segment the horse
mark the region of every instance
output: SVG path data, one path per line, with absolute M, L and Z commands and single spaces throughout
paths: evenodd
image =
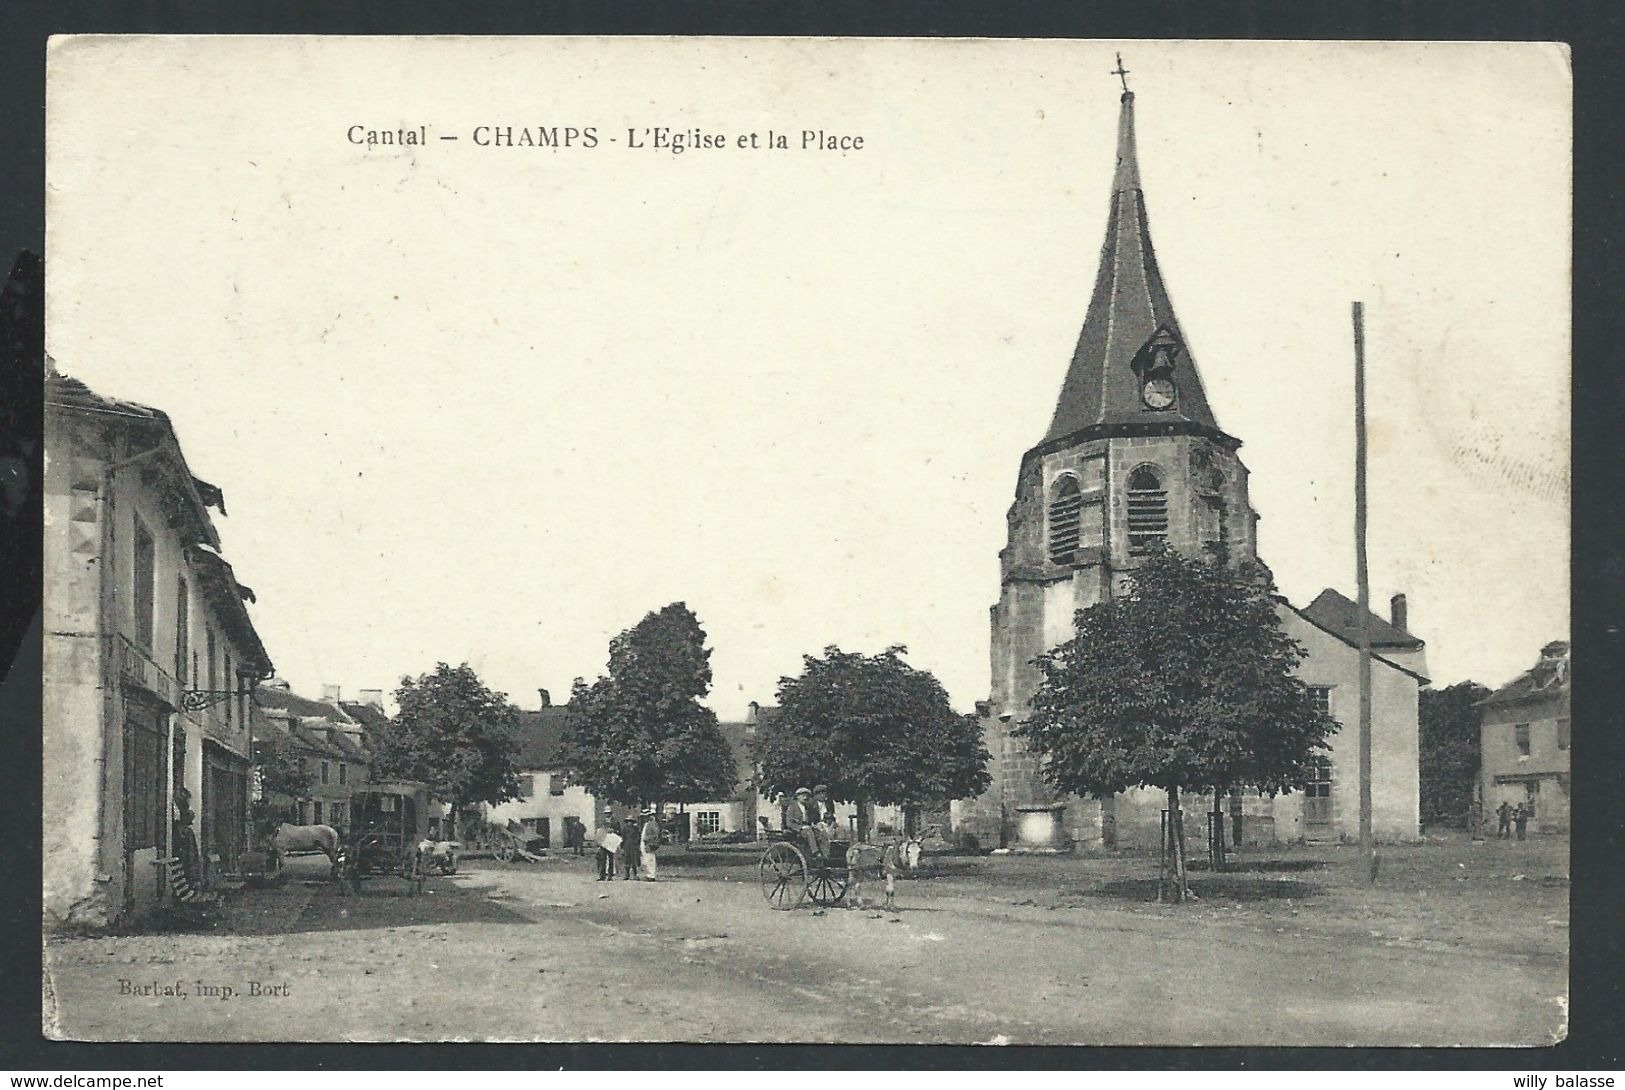
M 897 874 L 916 871 L 922 854 L 924 841 L 938 831 L 939 826 L 932 826 L 912 837 L 898 837 L 881 844 L 858 843 L 850 845 L 846 852 L 849 881 L 847 896 L 854 907 L 861 908 L 866 907 L 863 894 L 863 877 L 866 870 L 878 870 L 885 880 L 884 908 L 889 911 L 895 909 L 895 882 Z
M 275 846 L 278 853 L 283 855 L 297 851 L 319 851 L 327 855 L 336 873 L 339 865 L 339 852 L 341 840 L 336 830 L 328 825 L 296 825 L 281 823 L 275 837 Z

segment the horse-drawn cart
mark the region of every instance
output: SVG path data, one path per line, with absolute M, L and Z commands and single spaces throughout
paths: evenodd
M 359 893 L 364 877 L 398 876 L 407 882 L 409 895 L 422 893 L 427 869 L 419 846 L 428 836 L 429 791 L 425 784 L 410 781 L 375 782 L 351 796 L 352 824 L 340 850 L 340 879 Z
M 848 842 L 830 840 L 826 859 L 812 859 L 809 849 L 790 833 L 771 831 L 774 840 L 764 852 L 759 864 L 759 875 L 762 892 L 771 907 L 778 911 L 794 909 L 808 899 L 820 907 L 832 907 L 842 902 L 852 881 L 852 876 L 847 860 Z

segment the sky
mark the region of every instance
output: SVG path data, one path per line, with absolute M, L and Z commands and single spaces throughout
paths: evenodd
M 1568 630 L 1571 76 L 1562 46 L 1534 44 L 748 39 L 83 37 L 54 39 L 47 66 L 47 348 L 59 368 L 99 391 L 169 412 L 194 473 L 224 488 L 229 516 L 215 520 L 277 670 L 297 691 L 393 689 L 402 677 L 465 661 L 524 708 L 604 670 L 609 638 L 670 601 L 686 601 L 710 636 L 716 712 L 735 719 L 827 644 L 871 653 L 901 643 L 966 712 L 988 693 L 988 621 L 1020 455 L 1044 435 L 1093 285 L 1113 175 L 1120 50 L 1136 97 L 1140 168 L 1159 263 L 1221 427 L 1242 440 L 1263 558 L 1298 605 L 1330 585 L 1354 596 L 1352 300 L 1366 304 L 1373 603 L 1404 591 L 1436 684 L 1506 682 Z M 502 127 L 595 130 L 596 147 L 481 146 Z M 350 134 L 420 126 L 426 145 L 367 146 Z M 660 126 L 725 139 L 723 147 L 654 147 Z M 862 148 L 802 147 L 802 131 L 863 139 Z

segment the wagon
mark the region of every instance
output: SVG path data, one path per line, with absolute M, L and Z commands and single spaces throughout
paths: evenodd
M 851 883 L 851 875 L 847 859 L 848 841 L 830 840 L 827 859 L 819 861 L 810 860 L 808 848 L 791 832 L 769 831 L 773 841 L 764 852 L 759 863 L 759 876 L 762 893 L 774 910 L 791 910 L 808 900 L 821 907 L 831 907 L 842 902 Z
M 352 795 L 352 825 L 340 848 L 340 877 L 359 894 L 363 879 L 384 876 L 400 877 L 407 882 L 409 895 L 422 893 L 426 871 L 418 845 L 428 837 L 429 792 L 425 784 L 409 781 L 374 783 Z
M 512 863 L 518 858 L 533 862 L 541 862 L 542 836 L 517 828 L 489 825 L 484 832 L 485 840 L 494 857 L 505 863 Z

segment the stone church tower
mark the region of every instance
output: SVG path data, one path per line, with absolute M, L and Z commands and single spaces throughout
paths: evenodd
M 1135 146 L 1133 92 L 1122 93 L 1116 166 L 1099 268 L 1084 322 L 1046 435 L 1022 456 L 1008 523 L 1008 543 L 1000 554 L 1001 592 L 991 612 L 991 698 L 980 708 L 994 783 L 982 797 L 956 805 L 956 825 L 988 845 L 1042 846 L 1059 838 L 1084 844 L 1113 843 L 1116 802 L 1057 797 L 1040 779 L 1036 760 L 1008 730 L 1025 715 L 1040 678 L 1033 659 L 1073 636 L 1075 613 L 1115 592 L 1153 544 L 1163 541 L 1186 556 L 1201 556 L 1207 543 L 1223 543 L 1236 559 L 1255 557 L 1257 517 L 1248 502 L 1247 471 L 1236 454 L 1241 442 L 1221 429 L 1209 405 L 1193 352 L 1176 318 L 1152 247 Z

